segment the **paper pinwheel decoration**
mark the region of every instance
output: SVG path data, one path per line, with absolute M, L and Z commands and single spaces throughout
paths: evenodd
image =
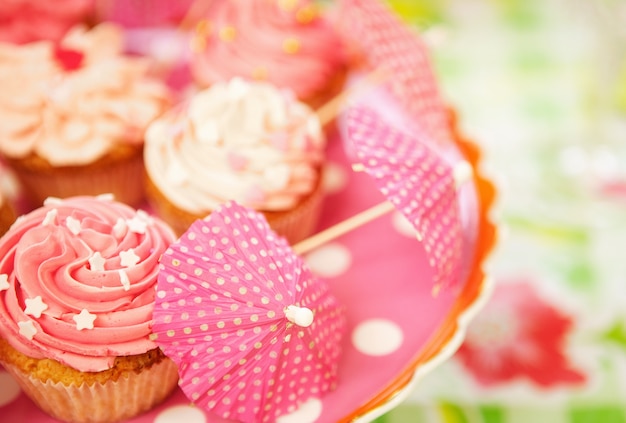
M 221 206 L 204 220 L 198 220 L 163 255 L 158 280 L 153 329 L 156 341 L 167 355 L 179 365 L 180 385 L 185 394 L 196 404 L 223 418 L 249 422 L 269 422 L 281 415 L 295 411 L 300 404 L 313 397 L 320 397 L 334 388 L 337 382 L 337 370 L 341 339 L 345 328 L 344 310 L 330 292 L 326 282 L 314 276 L 301 259 L 295 255 L 286 241 L 271 231 L 263 215 L 232 202 Z

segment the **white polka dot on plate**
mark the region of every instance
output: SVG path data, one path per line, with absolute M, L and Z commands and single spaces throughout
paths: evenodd
M 346 188 L 348 179 L 348 175 L 345 167 L 341 165 L 336 163 L 331 162 L 326 164 L 323 175 L 323 187 L 325 192 L 330 194 L 334 193 L 338 193 Z
M 277 423 L 311 423 L 315 421 L 319 418 L 321 414 L 323 409 L 322 402 L 316 398 L 312 398 L 307 401 L 300 406 L 296 411 L 290 414 L 281 416 L 277 419 Z
M 20 395 L 21 391 L 18 385 L 15 381 L 6 371 L 0 370 L 0 407 L 1 407 L 10 403 L 13 401 Z
M 374 356 L 382 356 L 391 354 L 398 350 L 402 344 L 404 336 L 400 327 L 395 323 L 386 319 L 371 319 L 364 321 L 357 325 L 352 334 L 352 343 L 357 350 L 364 354 Z
M 392 220 L 391 220 L 393 228 L 400 234 L 414 239 L 417 235 L 417 231 L 410 221 L 403 215 L 397 211 L 392 214 Z
M 352 257 L 348 248 L 341 244 L 337 243 L 329 243 L 320 247 L 305 256 L 305 260 L 313 272 L 322 277 L 336 277 L 344 273 L 350 268 L 352 261 Z
M 206 418 L 203 412 L 197 407 L 190 405 L 177 405 L 168 408 L 158 414 L 153 423 L 177 423 L 181 422 L 190 423 L 206 423 Z

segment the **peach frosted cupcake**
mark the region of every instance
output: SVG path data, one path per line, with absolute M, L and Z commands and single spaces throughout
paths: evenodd
M 191 60 L 192 75 L 199 86 L 206 87 L 220 81 L 227 81 L 234 77 L 266 81 L 276 86 L 292 90 L 301 101 L 316 109 L 333 97 L 342 89 L 346 74 L 345 57 L 340 39 L 317 5 L 307 0 L 284 1 L 280 0 L 218 0 L 211 3 L 204 19 L 197 25 L 193 45 L 194 53 Z
M 311 234 L 315 227 L 322 203 L 321 172 L 324 161 L 325 138 L 317 118 L 308 106 L 295 100 L 292 94 L 266 83 L 245 81 L 237 78 L 227 83 L 218 83 L 194 95 L 189 102 L 167 113 L 150 125 L 147 131 L 144 157 L 147 175 L 147 197 L 157 213 L 180 235 L 196 220 L 206 216 L 219 205 L 231 200 L 264 213 L 273 229 L 293 243 Z
M 102 24 L 90 30 L 77 26 L 57 45 L 51 42 L 39 42 L 18 46 L 0 43 L 0 78 L 3 94 L 0 98 L 0 118 L 4 123 L 0 128 L 0 154 L 15 174 L 26 196 L 38 207 L 47 196 L 64 197 L 85 194 L 94 195 L 111 192 L 120 201 L 136 206 L 143 198 L 141 178 L 143 170 L 142 156 L 144 131 L 148 124 L 163 112 L 171 104 L 170 93 L 165 84 L 148 76 L 148 64 L 144 59 L 124 56 L 122 52 L 123 36 L 120 28 L 111 24 Z
M 126 205 L 112 200 L 111 196 L 83 196 L 66 199 L 48 199 L 44 206 L 20 217 L 0 240 L 0 363 L 13 375 L 24 391 L 41 409 L 57 419 L 75 422 L 110 422 L 126 419 L 148 410 L 165 399 L 176 386 L 178 378 L 176 365 L 166 358 L 150 338 L 159 259 L 174 239 L 174 234 L 166 224 Z

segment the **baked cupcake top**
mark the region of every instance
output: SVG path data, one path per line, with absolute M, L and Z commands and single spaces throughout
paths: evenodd
M 170 105 L 170 93 L 165 84 L 148 76 L 148 62 L 143 58 L 123 56 L 122 52 L 123 36 L 120 27 L 106 23 L 89 30 L 83 27 L 74 27 L 59 44 L 45 41 L 18 46 L 0 43 L 0 89 L 4 93 L 0 98 L 0 153 L 11 158 L 21 158 L 35 154 L 56 166 L 88 164 L 105 155 L 117 143 L 142 144 L 145 127 Z
M 96 197 L 75 197 L 63 200 L 49 198 L 42 207 L 20 217 L 0 240 L 0 336 L 6 340 L 17 350 L 30 357 L 54 359 L 80 371 L 101 371 L 112 367 L 115 357 L 142 354 L 156 347 L 150 339 L 159 258 L 176 237 L 168 226 L 144 212 L 115 201 L 109 195 Z
M 42 40 L 57 41 L 62 38 L 66 31 L 74 25 L 85 20 L 92 13 L 94 0 L 58 0 L 52 1 L 30 0 L 11 0 L 0 2 L 0 42 L 7 42 L 19 44 Z
M 201 213 L 212 210 L 229 199 L 258 210 L 282 210 L 291 208 L 312 191 L 318 180 L 324 154 L 325 140 L 319 121 L 310 108 L 294 99 L 293 94 L 262 82 L 248 82 L 236 78 L 227 83 L 219 83 L 194 95 L 188 103 L 167 113 L 151 124 L 147 131 L 144 152 L 144 160 L 147 172 L 153 184 L 176 206 L 192 213 Z
M 317 6 L 307 0 L 220 0 L 213 1 L 205 19 L 198 24 L 193 44 L 194 50 L 191 66 L 194 78 L 198 84 L 205 87 L 218 81 L 226 81 L 236 76 L 254 80 L 265 80 L 277 86 L 292 89 L 298 98 L 302 99 L 313 95 L 325 87 L 331 77 L 344 66 L 344 57 L 339 38 L 331 26 L 319 12 Z

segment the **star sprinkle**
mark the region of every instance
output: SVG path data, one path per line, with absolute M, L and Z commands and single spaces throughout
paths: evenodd
M 125 235 L 127 227 L 126 222 L 123 218 L 118 218 L 114 226 L 113 227 L 113 233 L 116 238 L 120 238 Z
M 130 281 L 125 271 L 120 269 L 118 272 L 120 277 L 120 281 L 123 286 L 125 291 L 129 291 L 130 289 Z
M 92 256 L 88 259 L 89 264 L 92 271 L 104 271 L 104 265 L 106 260 L 105 260 L 99 252 L 94 252 Z
M 62 203 L 63 201 L 63 200 L 57 197 L 48 197 L 44 200 L 43 204 L 44 206 L 53 205 L 57 205 Z
M 78 314 L 73 316 L 73 319 L 76 323 L 76 329 L 79 330 L 88 329 L 90 330 L 94 328 L 94 322 L 97 316 L 97 315 L 89 313 L 88 309 L 84 309 Z
M 119 257 L 120 255 L 121 262 L 120 262 L 122 266 L 126 267 L 130 267 L 135 265 L 140 261 L 140 257 L 139 256 L 135 254 L 134 250 L 132 248 L 125 251 L 120 252 Z
M 58 211 L 57 209 L 53 209 L 49 211 L 48 211 L 43 221 L 42 222 L 42 226 L 47 226 L 51 224 L 55 223 L 57 215 L 58 215 Z
M 24 321 L 18 322 L 19 329 L 19 333 L 23 336 L 29 340 L 32 340 L 37 331 L 36 327 L 34 326 L 34 322 L 31 320 L 27 320 L 29 321 Z
M 111 193 L 104 193 L 106 194 L 101 194 L 96 197 L 97 200 L 107 202 L 114 201 L 115 198 L 113 194 Z
M 8 281 L 8 275 L 6 274 L 0 274 L 0 291 L 4 291 L 9 289 L 10 287 L 10 285 Z
M 141 214 L 139 210 L 136 215 L 131 219 L 127 219 L 126 222 L 129 230 L 134 233 L 141 234 L 145 234 L 149 222 L 148 217 L 146 213 L 142 213 Z
M 48 305 L 44 303 L 41 296 L 37 296 L 34 298 L 25 300 L 26 307 L 24 310 L 25 314 L 34 316 L 36 318 L 40 318 L 43 311 L 48 310 Z
M 66 225 L 69 230 L 75 235 L 78 235 L 81 231 L 81 222 L 78 220 L 70 216 L 69 215 L 66 219 Z

